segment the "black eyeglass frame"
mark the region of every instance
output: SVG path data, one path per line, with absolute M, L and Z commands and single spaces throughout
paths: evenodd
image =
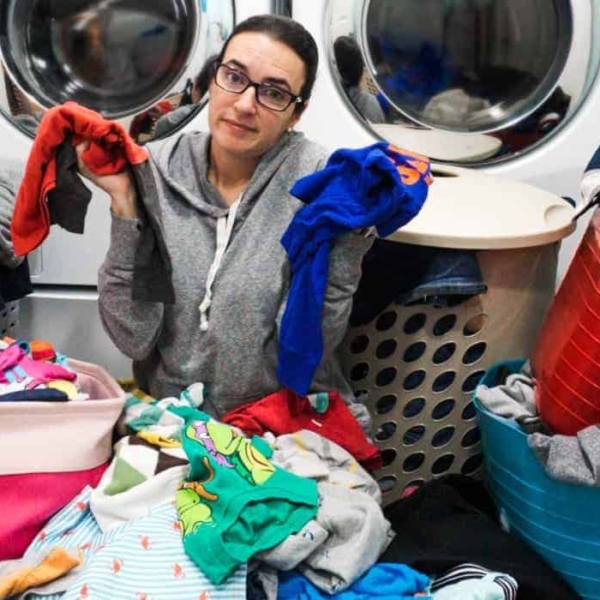
M 213 80 L 217 86 L 227 92 L 239 95 L 243 94 L 249 87 L 255 88 L 255 97 L 257 102 L 263 107 L 276 112 L 283 112 L 289 108 L 293 104 L 299 104 L 305 101 L 300 95 L 295 95 L 288 91 L 270 83 L 260 83 L 252 81 L 245 73 L 225 63 L 219 62 L 215 62 L 213 69 Z M 224 87 L 217 81 L 217 72 L 223 67 L 233 72 L 246 79 L 246 85 L 241 91 L 235 91 Z M 263 103 L 260 99 L 259 89 L 275 89 L 281 93 L 290 97 L 289 101 L 285 107 L 280 109 L 274 108 Z

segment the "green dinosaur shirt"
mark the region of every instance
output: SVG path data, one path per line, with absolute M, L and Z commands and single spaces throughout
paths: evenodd
M 184 548 L 190 557 L 213 583 L 221 584 L 238 565 L 245 562 L 256 553 L 273 547 L 285 540 L 291 534 L 297 532 L 317 514 L 318 498 L 316 481 L 299 477 L 275 466 L 246 438 L 238 434 L 230 427 L 212 419 L 205 413 L 189 410 L 181 442 L 190 462 L 190 474 L 176 494 L 177 509 L 182 529 Z

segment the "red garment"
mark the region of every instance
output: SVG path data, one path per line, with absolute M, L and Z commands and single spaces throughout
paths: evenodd
M 96 487 L 108 465 L 108 462 L 99 466 L 81 471 L 54 473 L 41 473 L 0 475 L 0 561 L 21 558 L 35 537 L 43 528 L 46 522 L 56 513 L 65 506 L 87 485 Z
M 120 124 L 105 119 L 101 115 L 74 102 L 69 101 L 46 112 L 41 122 L 27 162 L 25 173 L 19 189 L 12 218 L 11 231 L 14 249 L 17 256 L 26 255 L 40 245 L 48 235 L 50 224 L 50 218 L 45 196 L 56 186 L 56 168 L 55 157 L 56 151 L 68 135 L 73 134 L 72 144 L 76 145 L 85 140 L 90 140 L 90 145 L 83 155 L 84 163 L 97 175 L 115 174 L 121 171 L 129 164 L 141 164 L 149 158 L 146 150 L 136 145 L 127 132 Z
M 227 413 L 220 421 L 239 428 L 248 436 L 261 435 L 268 431 L 276 435 L 283 435 L 306 429 L 316 433 L 334 442 L 346 450 L 360 463 L 371 472 L 383 466 L 379 449 L 368 441 L 365 434 L 337 391 L 329 392 L 329 408 L 323 413 L 317 412 L 306 397 L 300 396 L 289 390 L 282 390 L 260 400 L 246 404 Z

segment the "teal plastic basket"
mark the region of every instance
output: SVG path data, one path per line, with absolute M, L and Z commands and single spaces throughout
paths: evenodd
M 600 488 L 574 485 L 557 481 L 549 477 L 528 446 L 526 434 L 512 421 L 490 413 L 477 400 L 476 395 L 474 399 L 479 421 L 486 477 L 491 492 L 497 504 L 503 519 L 513 533 L 517 534 L 533 547 L 572 587 L 584 600 L 600 600 Z M 518 372 L 523 364 L 521 360 L 504 362 L 495 365 L 487 371 L 481 382 L 489 387 L 502 384 L 507 374 Z

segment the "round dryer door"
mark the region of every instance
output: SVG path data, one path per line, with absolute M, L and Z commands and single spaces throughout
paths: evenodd
M 21 130 L 33 136 L 45 109 L 72 100 L 97 111 L 109 118 L 118 118 L 128 127 L 133 137 L 141 143 L 157 135 L 167 135 L 190 119 L 201 104 L 207 85 L 207 70 L 202 70 L 208 59 L 219 51 L 234 25 L 233 1 L 219 0 L 0 0 L 0 48 L 3 74 L 0 89 L 0 111 Z
M 386 0 L 358 1 L 334 0 L 328 8 L 329 56 L 340 90 L 360 119 L 381 138 L 422 153 L 436 160 L 460 164 L 481 165 L 509 160 L 544 143 L 571 119 L 581 105 L 597 74 L 600 55 L 595 24 L 600 18 L 594 0 Z

